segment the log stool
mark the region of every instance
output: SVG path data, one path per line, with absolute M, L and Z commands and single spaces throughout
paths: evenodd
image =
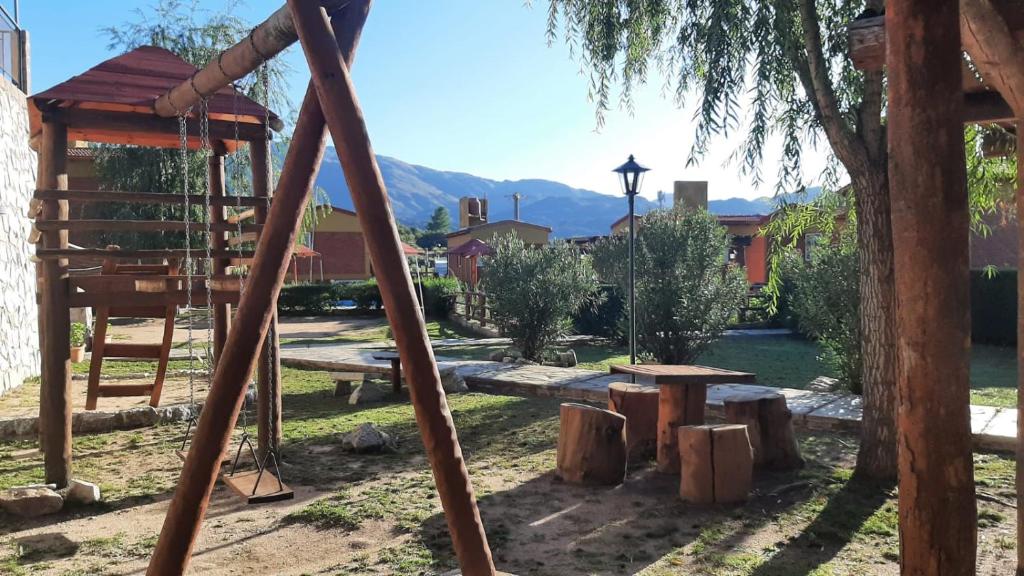
M 560 408 L 560 427 L 556 459 L 556 473 L 563 481 L 581 484 L 600 484 L 615 485 L 623 482 L 626 472 L 626 460 L 627 456 L 625 430 L 627 418 L 613 412 L 587 405 L 572 403 L 563 403 Z
M 724 504 L 745 501 L 751 491 L 753 467 L 753 456 L 746 425 L 717 425 L 684 426 L 678 428 L 678 442 L 681 465 L 680 496 L 684 501 L 697 504 Z
M 352 384 L 364 381 L 364 374 L 359 372 L 331 372 L 330 376 L 335 383 L 335 388 L 334 397 L 340 397 L 347 398 L 351 395 L 352 389 Z
M 657 452 L 658 388 L 625 382 L 616 382 L 609 385 L 608 409 L 626 417 L 626 432 L 627 454 L 629 461 L 634 463 L 641 462 L 654 458 Z
M 785 397 L 781 394 L 773 392 L 752 392 L 732 395 L 724 399 L 724 410 L 727 423 L 746 425 L 753 450 L 755 467 L 775 470 L 790 470 L 802 467 L 804 463 L 792 426 L 792 414 L 787 406 Z

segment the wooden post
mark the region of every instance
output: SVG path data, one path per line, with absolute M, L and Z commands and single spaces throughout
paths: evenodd
M 214 338 L 213 354 L 215 362 L 220 360 L 230 325 L 231 305 L 226 304 L 211 304 Z M 225 194 L 225 176 L 224 155 L 222 150 L 216 150 L 208 159 L 208 166 L 210 181 L 210 189 L 208 193 L 213 197 L 223 198 Z M 211 205 L 209 217 L 212 224 L 226 224 L 225 206 Z M 206 240 L 212 243 L 213 249 L 224 250 L 228 248 L 226 232 L 212 232 L 212 238 Z M 213 262 L 213 274 L 218 275 L 225 275 L 229 258 L 216 258 Z
M 226 352 L 217 366 L 211 388 L 147 572 L 149 576 L 176 576 L 185 573 L 219 471 L 222 455 L 227 447 L 243 401 L 246 387 L 273 317 L 275 303 L 288 268 L 288 261 L 323 157 L 326 135 L 323 117 L 314 87 L 310 84 L 303 101 L 278 185 L 278 192 L 259 242 L 251 273 L 225 347 Z M 349 62 L 353 61 L 356 45 L 370 8 L 370 0 L 353 0 L 335 19 L 339 47 Z
M 273 317 L 263 345 L 257 367 L 257 412 L 258 450 L 262 458 L 268 447 L 272 446 L 279 449 L 282 437 L 282 400 L 278 319 L 275 299 Z M 271 142 L 265 139 L 250 142 L 250 154 L 253 182 L 253 196 L 266 199 L 271 196 L 272 180 Z M 268 213 L 265 205 L 254 207 L 255 223 L 261 225 L 266 223 Z M 294 255 L 290 259 L 294 261 Z
M 495 570 L 474 494 L 419 306 L 383 181 L 368 135 L 363 116 L 346 66 L 338 51 L 323 11 L 314 4 L 300 0 L 288 0 L 297 34 L 310 67 L 322 110 L 334 142 L 369 250 L 386 312 L 399 350 L 422 439 L 425 445 L 458 560 L 464 576 L 492 576 Z
M 977 531 L 969 402 L 969 224 L 964 143 L 960 19 L 958 3 L 927 0 L 890 0 L 886 6 L 888 88 L 888 145 L 897 307 L 899 498 L 902 575 L 974 575 Z
M 41 326 L 40 338 L 41 350 L 41 389 L 40 420 L 44 451 L 45 481 L 61 488 L 66 487 L 71 478 L 72 418 L 70 353 L 70 309 L 68 303 L 68 286 L 67 259 L 50 259 L 42 263 L 42 297 L 40 302 Z M 67 126 L 44 118 L 39 149 L 37 182 L 39 188 L 67 189 Z M 68 204 L 66 200 L 47 200 L 42 203 L 40 219 L 44 221 L 68 220 Z M 68 248 L 67 230 L 52 230 L 42 233 L 43 248 Z
M 1024 218 L 1019 216 L 1024 214 L 1024 176 L 1018 168 L 1016 204 L 1018 212 L 1018 316 L 1017 322 L 1018 343 L 1024 342 L 1024 273 L 1020 272 L 1024 269 Z M 1024 420 L 1018 416 L 1024 413 L 1024 394 L 1020 391 L 1024 384 L 1024 371 L 1019 367 L 1024 366 L 1024 345 L 1017 345 L 1018 381 L 1017 406 L 1018 412 L 1017 427 L 1016 464 L 1016 489 L 1018 502 L 1024 501 L 1024 444 L 1020 441 L 1024 436 Z M 1024 576 L 1024 507 L 1017 506 L 1017 576 Z M 1017 159 L 1019 167 L 1024 166 L 1024 122 L 1017 120 Z

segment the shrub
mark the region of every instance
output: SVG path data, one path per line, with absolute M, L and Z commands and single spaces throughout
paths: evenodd
M 620 342 L 624 342 L 626 337 L 622 320 L 624 316 L 626 307 L 625 300 L 617 286 L 611 285 L 602 285 L 584 303 L 573 316 L 573 331 L 577 334 L 583 334 L 607 338 Z
M 287 315 L 320 315 L 330 312 L 337 298 L 336 286 L 328 283 L 318 283 L 316 284 L 295 284 L 282 287 L 278 300 L 278 307 L 279 313 Z
M 589 257 L 582 256 L 576 247 L 566 243 L 555 243 L 540 247 L 528 246 L 514 234 L 496 238 L 494 244 L 494 252 L 483 274 L 482 282 L 490 304 L 492 316 L 502 333 L 509 338 L 527 360 L 539 361 L 550 345 L 569 332 L 572 325 L 572 316 L 597 288 Z
M 87 332 L 85 323 L 79 322 L 72 322 L 70 326 L 70 346 L 77 348 L 85 345 Z
M 656 210 L 646 215 L 636 237 L 636 260 L 637 348 L 643 354 L 665 364 L 683 364 L 693 362 L 706 347 L 719 338 L 743 301 L 748 288 L 742 268 L 724 265 L 728 242 L 725 229 L 707 211 Z M 624 235 L 616 235 L 598 242 L 593 253 L 595 267 L 603 280 L 614 282 L 623 294 L 628 294 L 628 238 Z M 623 315 L 628 314 L 628 307 L 623 307 Z
M 382 300 L 377 282 L 372 279 L 367 281 L 340 283 L 295 284 L 283 287 L 278 300 L 279 313 L 287 315 L 321 315 L 330 313 L 338 301 L 352 301 L 358 311 L 368 311 L 382 308 Z M 446 317 L 453 306 L 454 298 L 459 290 L 458 280 L 451 278 L 422 278 L 426 316 Z M 420 291 L 416 285 L 417 297 Z
M 446 318 L 453 308 L 456 296 L 461 290 L 459 280 L 453 277 L 433 277 L 422 279 L 422 296 L 426 315 L 437 318 Z
M 822 360 L 831 367 L 842 382 L 853 392 L 859 394 L 862 390 L 862 356 L 859 308 L 859 266 L 854 228 L 850 225 L 841 235 L 838 242 L 831 244 L 820 244 L 815 250 L 811 264 L 802 267 L 795 276 L 794 291 L 791 304 L 799 329 L 804 333 L 818 341 L 822 347 Z

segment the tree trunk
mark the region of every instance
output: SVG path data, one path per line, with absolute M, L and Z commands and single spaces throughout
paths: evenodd
M 556 454 L 556 473 L 565 482 L 580 484 L 616 485 L 624 481 L 627 464 L 627 454 L 625 432 L 626 418 L 619 414 L 588 405 L 572 403 L 565 403 L 560 406 L 560 428 Z
M 895 288 L 893 266 L 893 242 L 890 213 L 887 161 L 883 156 L 880 164 L 873 167 L 869 174 L 850 175 L 855 187 L 859 265 L 863 408 L 861 440 L 855 471 L 856 476 L 880 480 L 895 480 L 897 475 L 896 406 Z

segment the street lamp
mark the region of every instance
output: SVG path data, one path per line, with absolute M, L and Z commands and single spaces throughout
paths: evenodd
M 635 198 L 638 193 L 643 176 L 649 169 L 636 162 L 632 154 L 626 162 L 612 171 L 622 175 L 621 183 L 623 190 L 628 199 L 629 234 L 628 246 L 629 262 L 628 296 L 629 306 L 629 341 L 630 363 L 636 365 L 636 314 L 635 291 L 635 253 L 634 249 L 635 237 Z

